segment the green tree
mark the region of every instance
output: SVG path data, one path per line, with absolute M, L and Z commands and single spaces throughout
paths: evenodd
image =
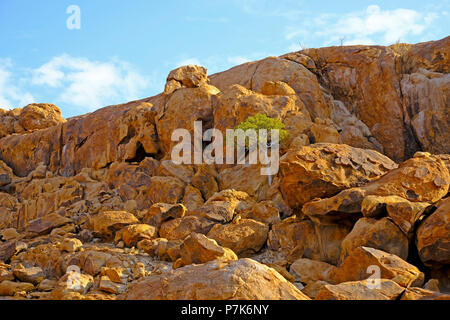
M 285 126 L 282 121 L 277 119 L 271 118 L 264 114 L 259 113 L 254 116 L 249 117 L 243 122 L 234 128 L 237 129 L 241 129 L 245 132 L 251 129 L 255 130 L 257 134 L 259 140 L 259 130 L 266 129 L 268 135 L 267 137 L 269 145 L 271 143 L 271 139 L 270 130 L 273 129 L 279 129 L 279 143 L 280 143 L 289 136 L 289 131 L 285 130 Z M 248 142 L 246 144 L 248 147 Z

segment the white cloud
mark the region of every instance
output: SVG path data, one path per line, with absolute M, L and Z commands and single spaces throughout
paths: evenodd
M 34 102 L 34 98 L 31 94 L 27 92 L 22 90 L 18 84 L 11 71 L 13 66 L 10 59 L 0 59 L 0 108 L 13 109 L 11 108 L 22 107 L 30 103 Z
M 149 86 L 149 81 L 138 73 L 127 63 L 116 59 L 106 62 L 100 62 L 92 61 L 86 58 L 73 57 L 65 54 L 53 58 L 48 62 L 33 71 L 33 76 L 30 82 L 35 85 L 47 86 L 53 88 L 61 88 L 61 92 L 57 100 L 75 107 L 79 107 L 84 111 L 91 111 L 103 106 L 117 102 L 137 99 L 140 92 Z
M 393 10 L 382 10 L 378 5 L 370 5 L 363 11 L 353 12 L 343 15 L 327 14 L 323 14 L 318 17 L 306 20 L 302 26 L 295 28 L 291 27 L 286 30 L 285 39 L 290 40 L 300 36 L 307 37 L 307 31 L 314 37 L 319 37 L 324 39 L 324 45 L 337 44 L 342 40 L 344 45 L 357 44 L 391 44 L 400 39 L 404 42 L 408 36 L 417 36 L 422 35 L 427 28 L 440 16 L 433 12 L 424 13 L 409 9 L 400 8 Z

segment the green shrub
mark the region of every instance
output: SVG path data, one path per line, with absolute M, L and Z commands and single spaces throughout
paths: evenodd
M 254 116 L 249 117 L 244 121 L 234 128 L 236 129 L 241 129 L 245 132 L 250 129 L 254 129 L 258 135 L 259 140 L 259 129 L 266 129 L 268 137 L 268 142 L 270 142 L 271 134 L 270 129 L 279 129 L 279 141 L 280 143 L 289 136 L 289 131 L 285 130 L 285 126 L 282 121 L 277 119 L 271 118 L 264 114 L 259 113 Z M 248 146 L 248 143 L 245 144 Z

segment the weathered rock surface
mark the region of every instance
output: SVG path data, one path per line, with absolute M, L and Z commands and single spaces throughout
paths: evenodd
M 362 214 L 366 217 L 378 217 L 387 215 L 405 234 L 409 235 L 413 229 L 415 224 L 423 215 L 426 209 L 430 208 L 429 203 L 411 202 L 403 198 L 396 196 L 378 197 L 380 196 L 366 196 L 362 202 L 361 207 Z
M 16 133 L 18 134 L 30 132 L 51 127 L 61 123 L 64 123 L 66 120 L 62 118 L 60 109 L 56 105 L 41 103 L 43 104 L 30 104 L 22 109 L 19 108 L 8 111 L 0 109 L 0 138 Z
M 234 252 L 230 249 L 219 246 L 215 240 L 210 239 L 204 235 L 195 233 L 191 233 L 183 242 L 180 247 L 180 253 L 181 257 L 175 262 L 177 268 L 191 264 L 200 264 L 215 260 L 227 261 L 238 260 L 238 258 Z
M 128 212 L 121 211 L 109 212 L 104 212 L 92 217 L 91 222 L 92 227 L 94 232 L 100 236 L 111 239 L 114 235 L 114 232 L 119 230 L 123 227 L 132 224 L 137 224 L 139 221 L 134 215 Z
M 327 263 L 313 260 L 307 259 L 302 258 L 295 261 L 290 267 L 290 273 L 294 275 L 297 280 L 303 283 L 308 284 L 318 281 L 323 281 L 330 282 L 332 274 L 336 267 Z
M 379 220 L 368 218 L 361 218 L 355 225 L 351 232 L 342 240 L 342 247 L 341 260 L 347 256 L 354 249 L 361 246 L 369 247 L 381 250 L 396 255 L 406 261 L 408 254 L 408 239 L 404 233 L 393 223 L 387 218 L 383 218 Z
M 431 155 L 427 153 L 417 153 L 414 157 L 401 164 L 398 169 L 393 169 L 380 178 L 358 188 L 347 189 L 330 198 L 318 199 L 305 204 L 301 210 L 308 216 L 325 216 L 329 215 L 348 216 L 362 211 L 361 205 L 366 196 L 374 195 L 382 197 L 397 196 L 412 202 L 426 202 L 431 203 L 436 202 L 446 195 L 449 189 L 449 172 L 445 164 L 440 157 Z M 404 221 L 405 218 L 400 217 L 393 212 L 394 220 L 404 229 L 409 229 L 412 221 Z M 413 220 L 416 218 L 413 213 L 413 217 L 405 217 Z
M 280 160 L 280 171 L 282 176 L 281 185 L 281 190 L 288 203 L 292 207 L 301 207 L 302 205 L 315 198 L 327 198 L 345 189 L 360 186 L 380 177 L 396 167 L 396 164 L 386 157 L 379 153 L 371 150 L 364 150 L 350 147 L 345 145 L 323 144 L 317 144 L 303 147 L 299 150 L 289 150 Z
M 43 271 L 42 269 L 38 267 L 26 268 L 22 266 L 20 268 L 16 267 L 13 271 L 14 276 L 20 281 L 23 282 L 31 283 L 35 285 L 37 285 L 44 280 L 45 276 Z
M 374 267 L 378 267 L 380 271 L 380 278 L 392 280 L 403 287 L 416 286 L 422 286 L 424 279 L 424 275 L 419 269 L 403 260 L 397 256 L 383 251 L 367 247 L 358 247 L 349 254 L 338 268 L 333 269 L 331 276 L 332 282 L 337 283 L 352 281 L 364 280 L 372 276 L 375 270 Z
M 433 263 L 446 264 L 450 264 L 450 198 L 446 198 L 441 201 L 438 206 L 436 211 L 430 216 L 425 219 L 418 229 L 416 234 L 417 240 L 417 248 L 422 261 L 427 264 Z
M 262 299 L 269 300 L 310 300 L 308 298 L 273 269 L 250 259 L 241 259 L 235 262 L 227 263 L 216 261 L 196 266 L 190 265 L 159 276 L 151 276 L 142 280 L 131 287 L 118 298 L 128 300 L 184 300 L 188 299 L 205 300 L 258 300 Z
M 406 290 L 393 281 L 381 279 L 379 288 L 369 288 L 366 281 L 360 281 L 346 282 L 336 285 L 324 285 L 316 297 L 315 300 L 395 300 Z
M 351 230 L 352 226 L 347 223 L 331 223 L 324 225 L 320 225 L 308 219 L 303 220 L 299 220 L 295 215 L 277 224 L 273 225 L 268 237 L 267 245 L 269 249 L 276 251 L 280 251 L 288 262 L 292 263 L 302 257 L 320 261 L 336 265 L 340 262 L 341 248 L 341 244 L 343 240 Z
M 65 120 L 56 106 L 48 104 L 31 104 L 22 109 L 0 110 L 0 293 L 7 299 L 228 299 L 446 299 L 450 291 L 449 218 L 450 150 L 448 105 L 450 41 L 449 37 L 442 40 L 416 44 L 397 44 L 390 46 L 345 46 L 306 50 L 247 63 L 209 77 L 204 67 L 194 65 L 178 67 L 168 75 L 164 92 L 153 97 L 109 107 Z M 280 120 L 289 134 L 280 145 L 280 171 L 272 176 L 261 175 L 262 164 L 176 163 L 170 153 L 179 141 L 171 141 L 175 129 L 185 129 L 193 138 L 196 120 L 201 122 L 203 132 L 214 127 L 224 133 L 257 113 Z M 371 290 L 375 267 L 380 269 L 381 287 Z M 196 143 L 187 141 L 192 150 Z
M 14 296 L 14 294 L 21 292 L 28 292 L 33 290 L 34 288 L 33 284 L 29 283 L 27 283 L 21 282 L 23 283 L 14 282 L 7 280 L 5 280 L 0 283 L 0 296 Z
M 205 218 L 201 218 L 194 216 L 186 216 L 186 217 L 174 219 L 166 222 L 162 225 L 159 232 L 160 236 L 169 240 L 184 240 L 187 236 L 193 232 L 204 234 L 207 234 L 211 229 L 215 223 L 212 221 Z
M 263 223 L 250 219 L 239 219 L 241 220 L 225 225 L 217 224 L 208 232 L 207 236 L 212 239 L 216 240 L 219 244 L 232 250 L 238 255 L 258 252 L 266 242 L 269 229 L 268 226 Z

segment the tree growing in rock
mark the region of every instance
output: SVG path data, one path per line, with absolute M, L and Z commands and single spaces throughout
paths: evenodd
M 252 143 L 259 143 L 259 131 L 265 129 L 269 134 L 271 130 L 279 130 L 279 143 L 280 143 L 289 136 L 289 131 L 285 130 L 285 126 L 282 121 L 277 119 L 271 118 L 264 114 L 259 113 L 254 116 L 249 116 L 246 120 L 235 127 L 235 130 L 241 129 L 245 132 L 252 129 L 256 131 L 257 135 L 257 140 L 253 141 L 250 137 L 246 142 L 247 147 Z M 272 146 L 271 135 L 268 134 L 267 139 L 269 146 Z
M 279 147 L 283 140 L 289 137 L 289 132 L 285 128 L 285 126 L 282 121 L 277 119 L 271 118 L 264 114 L 259 113 L 253 116 L 248 117 L 246 120 L 235 127 L 235 130 L 243 130 L 246 134 L 248 130 L 253 130 L 257 133 L 254 136 L 250 135 L 245 140 L 245 146 L 248 150 L 253 148 L 250 147 L 257 145 L 261 143 L 267 143 L 267 147 L 273 151 L 273 147 Z M 266 130 L 267 135 L 263 141 L 259 140 L 261 139 L 260 130 Z M 278 130 L 278 139 L 273 140 L 272 134 L 272 130 Z M 270 185 L 272 182 L 272 177 L 268 175 L 269 183 Z M 263 153 L 265 158 L 266 162 L 268 161 L 266 153 Z

